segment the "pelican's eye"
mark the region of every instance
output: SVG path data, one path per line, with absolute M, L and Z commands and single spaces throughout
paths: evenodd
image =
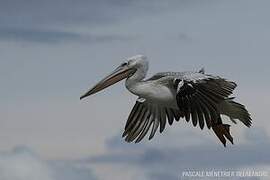
M 127 64 L 127 62 L 124 62 L 120 65 L 122 66 L 126 66 Z

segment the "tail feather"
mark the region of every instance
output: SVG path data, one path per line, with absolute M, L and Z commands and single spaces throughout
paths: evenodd
M 229 98 L 220 104 L 221 115 L 222 114 L 227 115 L 235 124 L 236 122 L 235 120 L 237 119 L 242 122 L 242 123 L 248 127 L 250 127 L 252 123 L 252 120 L 249 113 L 245 107 L 245 106 L 237 102 L 233 101 L 233 98 Z
M 233 142 L 233 138 L 230 133 L 230 125 L 226 124 L 217 124 L 212 127 L 212 128 L 214 132 L 219 139 L 222 143 L 224 146 L 225 148 L 226 146 L 226 139 L 227 139 L 233 144 L 234 144 Z

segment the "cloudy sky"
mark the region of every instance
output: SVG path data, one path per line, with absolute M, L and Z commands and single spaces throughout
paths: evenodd
M 0 179 L 7 180 L 89 180 L 126 179 L 131 180 L 178 179 L 184 170 L 207 170 L 211 169 L 234 170 L 253 169 L 270 172 L 270 126 L 268 120 L 270 101 L 269 91 L 270 41 L 269 0 L 172 0 L 168 1 L 156 0 L 143 1 L 107 0 L 76 0 L 26 0 L 0 0 L 0 79 L 1 87 L 0 115 Z M 202 131 L 183 121 L 165 130 L 162 136 L 158 133 L 151 142 L 146 140 L 139 144 L 127 144 L 121 137 L 125 122 L 136 98 L 127 91 L 122 82 L 105 91 L 83 101 L 79 101 L 80 95 L 98 80 L 108 73 L 128 57 L 138 54 L 145 54 L 150 62 L 149 75 L 161 71 L 174 71 L 197 70 L 204 66 L 207 73 L 218 75 L 237 82 L 238 86 L 235 92 L 238 101 L 246 105 L 253 117 L 253 127 L 249 129 L 240 124 L 231 128 L 235 139 L 235 145 L 224 148 L 209 130 Z M 256 177 L 249 179 L 264 179 Z

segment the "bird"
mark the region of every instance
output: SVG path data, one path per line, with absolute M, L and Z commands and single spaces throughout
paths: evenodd
M 198 127 L 203 130 L 207 128 L 213 131 L 225 148 L 227 140 L 233 144 L 233 138 L 230 132 L 230 125 L 223 123 L 222 115 L 226 116 L 235 124 L 239 121 L 247 127 L 251 127 L 252 121 L 251 116 L 245 106 L 235 101 L 235 97 L 231 96 L 237 84 L 219 76 L 215 76 L 210 74 L 206 74 L 204 68 L 198 71 L 172 72 L 160 72 L 147 79 L 146 78 L 149 64 L 146 56 L 142 55 L 136 55 L 125 59 L 115 70 L 104 78 L 79 98 L 82 99 L 94 94 L 126 78 L 125 86 L 130 92 L 138 97 L 127 119 L 122 137 L 128 142 L 133 142 L 138 143 L 149 133 L 148 139 L 151 140 L 159 129 L 160 134 L 164 131 L 166 124 L 172 125 L 182 119 L 192 123 L 194 127 Z

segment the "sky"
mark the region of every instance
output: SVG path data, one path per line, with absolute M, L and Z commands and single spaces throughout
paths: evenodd
M 178 179 L 185 170 L 198 170 L 221 169 L 238 170 L 253 169 L 270 172 L 270 160 L 269 156 L 270 142 L 270 126 L 268 122 L 268 108 L 270 104 L 269 89 L 270 43 L 269 0 L 171 0 L 167 1 L 155 0 L 144 1 L 106 0 L 94 1 L 76 0 L 34 0 L 0 0 L 0 99 L 0 180 L 74 180 L 124 179 L 131 180 Z M 102 92 L 82 101 L 78 99 L 83 93 L 127 58 L 137 54 L 143 54 L 147 56 L 150 64 L 149 75 L 162 71 L 177 71 L 198 70 L 204 67 L 207 73 L 217 75 L 235 81 L 238 85 L 235 91 L 236 100 L 246 105 L 253 119 L 253 127 L 247 128 L 239 123 L 231 129 L 235 144 L 224 148 L 210 130 L 202 131 L 183 121 L 166 128 L 162 135 L 158 134 L 150 141 L 146 140 L 138 144 L 127 144 L 121 137 L 126 119 L 137 98 L 125 89 L 123 82 L 117 84 Z M 265 179 L 256 177 L 250 179 Z

